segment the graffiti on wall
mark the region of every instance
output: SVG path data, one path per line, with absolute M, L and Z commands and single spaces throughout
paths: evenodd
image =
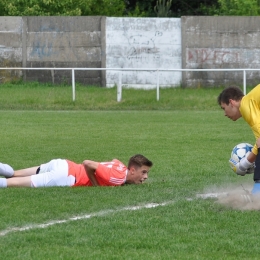
M 221 49 L 200 48 L 195 48 L 193 49 L 187 49 L 187 60 L 186 60 L 188 64 L 194 63 L 201 64 L 201 63 L 214 64 L 236 63 L 239 62 L 240 54 L 239 50 Z
M 210 67 L 223 65 L 226 66 L 234 66 L 239 67 L 239 64 L 253 64 L 258 65 L 260 60 L 260 49 L 233 48 L 194 48 L 186 48 L 186 66 L 194 68 L 194 66 L 205 65 L 209 65 Z
M 146 36 L 140 35 L 131 35 L 128 39 L 129 44 L 129 48 L 127 51 L 126 55 L 127 59 L 131 64 L 133 66 L 138 66 L 138 65 L 146 63 L 147 65 L 151 62 L 155 62 L 156 63 L 159 61 L 160 57 L 160 50 L 156 45 L 155 39 Z
M 109 18 L 107 30 L 106 46 L 107 54 L 107 67 L 110 68 L 164 68 L 168 69 L 171 68 L 181 68 L 181 34 L 180 19 L 142 19 L 137 24 L 137 20 L 131 19 L 120 19 L 119 21 L 113 18 Z M 150 71 L 128 71 L 123 73 L 122 77 L 123 81 L 133 85 L 144 84 L 148 85 L 156 83 L 156 74 Z M 181 73 L 171 72 L 164 72 L 160 78 L 160 84 L 167 86 L 178 85 L 181 80 Z M 110 71 L 112 72 L 107 72 L 107 85 L 111 84 L 111 86 L 115 83 L 118 77 L 117 73 Z M 117 27 L 113 26 L 118 23 Z

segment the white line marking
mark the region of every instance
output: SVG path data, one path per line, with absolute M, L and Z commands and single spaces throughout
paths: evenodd
M 212 198 L 218 199 L 223 198 L 221 199 L 226 198 L 232 196 L 232 193 L 224 192 L 220 192 L 218 193 L 211 193 L 201 194 L 197 194 L 196 197 L 199 198 L 205 199 Z M 236 194 L 237 197 L 242 199 L 245 203 L 252 203 L 253 201 L 252 195 L 250 194 Z M 234 197 L 234 194 L 233 195 Z
M 160 206 L 166 206 L 166 205 L 174 203 L 174 201 L 167 201 L 169 202 L 157 203 L 151 203 L 143 205 L 137 206 L 130 206 L 115 210 L 110 210 L 102 211 L 90 214 L 79 216 L 70 217 L 70 218 L 62 220 L 56 220 L 52 221 L 42 224 L 34 224 L 21 227 L 12 227 L 8 228 L 5 230 L 0 231 L 0 238 L 2 235 L 2 237 L 10 233 L 16 232 L 20 232 L 32 229 L 42 228 L 46 228 L 53 225 L 66 223 L 70 221 L 74 221 L 79 220 L 92 218 L 92 217 L 108 215 L 108 214 L 113 213 L 130 210 L 129 211 L 139 210 L 147 208 L 147 209 L 154 208 Z M 197 193 L 196 198 L 208 199 L 206 198 L 218 198 L 221 196 L 228 196 L 228 192 L 222 192 L 220 193 L 214 193 L 198 194 Z M 245 200 L 251 201 L 251 200 L 248 195 L 242 195 L 240 196 L 245 196 Z M 191 201 L 194 199 L 192 198 L 186 198 L 187 201 Z
M 135 210 L 139 210 L 147 208 L 147 209 L 154 208 L 160 206 L 164 206 L 175 202 L 173 201 L 168 201 L 170 202 L 156 203 L 151 203 L 140 206 L 131 206 L 116 210 L 110 210 L 102 211 L 90 214 L 79 216 L 70 217 L 70 218 L 62 220 L 51 221 L 44 224 L 36 224 L 28 225 L 23 227 L 19 227 L 7 228 L 6 230 L 0 231 L 0 236 L 4 236 L 10 233 L 17 232 L 25 231 L 27 230 L 41 228 L 46 228 L 53 225 L 59 224 L 66 223 L 70 221 L 74 221 L 78 220 L 87 219 L 92 218 L 90 217 L 109 215 L 107 214 L 111 213 L 130 210 L 131 211 Z
M 211 193 L 201 194 L 197 194 L 197 198 L 207 199 L 208 198 L 217 198 L 221 196 L 228 196 L 228 193 L 226 192 L 223 192 L 219 193 Z

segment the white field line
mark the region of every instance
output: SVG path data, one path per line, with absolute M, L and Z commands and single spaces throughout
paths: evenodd
M 42 224 L 36 224 L 28 225 L 21 227 L 14 227 L 6 229 L 7 230 L 0 231 L 0 236 L 4 236 L 10 233 L 17 232 L 25 231 L 27 230 L 41 228 L 46 228 L 53 225 L 59 224 L 66 223 L 70 221 L 74 221 L 79 220 L 92 218 L 92 217 L 108 215 L 108 214 L 113 213 L 130 210 L 128 211 L 130 211 L 153 208 L 160 206 L 164 206 L 175 202 L 173 201 L 168 201 L 170 202 L 156 203 L 151 203 L 140 206 L 133 206 L 125 207 L 121 209 L 114 210 L 110 210 L 102 211 L 90 214 L 79 216 L 70 217 L 70 218 L 62 220 L 55 220 Z
M 230 195 L 228 192 L 221 192 L 219 193 L 211 193 L 201 194 L 197 194 L 197 196 L 195 197 L 204 199 L 213 198 L 217 198 L 215 199 L 227 197 Z M 249 194 L 240 194 L 236 196 L 240 196 L 244 202 L 248 203 L 252 203 L 253 201 L 252 194 L 248 193 Z
M 197 194 L 197 198 L 207 199 L 208 198 L 217 198 L 221 196 L 228 196 L 228 193 L 226 192 L 223 192 L 219 193 L 211 193 L 201 194 Z
M 46 228 L 53 225 L 66 223 L 70 221 L 74 221 L 78 220 L 87 219 L 98 216 L 104 216 L 109 214 L 128 210 L 131 211 L 145 209 L 155 208 L 159 206 L 165 206 L 171 204 L 172 204 L 176 201 L 167 201 L 169 202 L 157 203 L 149 203 L 144 205 L 138 206 L 133 206 L 125 207 L 121 209 L 113 210 L 107 210 L 94 213 L 80 216 L 76 216 L 61 220 L 55 220 L 42 224 L 34 224 L 28 225 L 21 227 L 12 227 L 8 228 L 5 230 L 0 231 L 0 237 L 2 237 L 10 233 L 16 232 L 20 232 L 33 229 L 42 228 Z M 214 193 L 198 194 L 197 193 L 196 198 L 206 199 L 211 198 L 217 198 L 220 196 L 228 196 L 228 193 L 223 192 L 221 193 Z M 194 199 L 192 198 L 186 198 L 186 200 L 191 201 Z

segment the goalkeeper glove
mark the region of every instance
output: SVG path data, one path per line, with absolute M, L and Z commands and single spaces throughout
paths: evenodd
M 254 173 L 255 167 L 255 163 L 253 163 L 251 167 L 246 170 L 247 175 L 248 174 L 250 174 Z
M 250 163 L 247 159 L 248 158 L 244 158 L 246 157 L 242 158 L 240 162 L 235 162 L 231 157 L 229 161 L 231 167 L 233 171 L 239 175 L 244 176 L 246 174 L 252 173 L 254 168 L 254 163 Z
M 254 164 L 254 163 L 249 162 L 246 157 L 245 157 L 241 159 L 239 163 L 239 166 L 240 170 L 246 170 L 246 172 L 255 165 Z

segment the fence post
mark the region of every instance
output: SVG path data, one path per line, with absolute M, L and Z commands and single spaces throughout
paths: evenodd
M 159 101 L 159 71 L 157 68 L 157 101 Z
M 76 70 L 72 69 L 72 100 L 75 101 L 75 71 Z
M 118 80 L 117 91 L 117 102 L 120 102 L 122 98 L 122 72 L 120 69 L 119 74 Z
M 246 72 L 247 71 L 243 70 L 243 90 L 245 96 L 246 94 Z

